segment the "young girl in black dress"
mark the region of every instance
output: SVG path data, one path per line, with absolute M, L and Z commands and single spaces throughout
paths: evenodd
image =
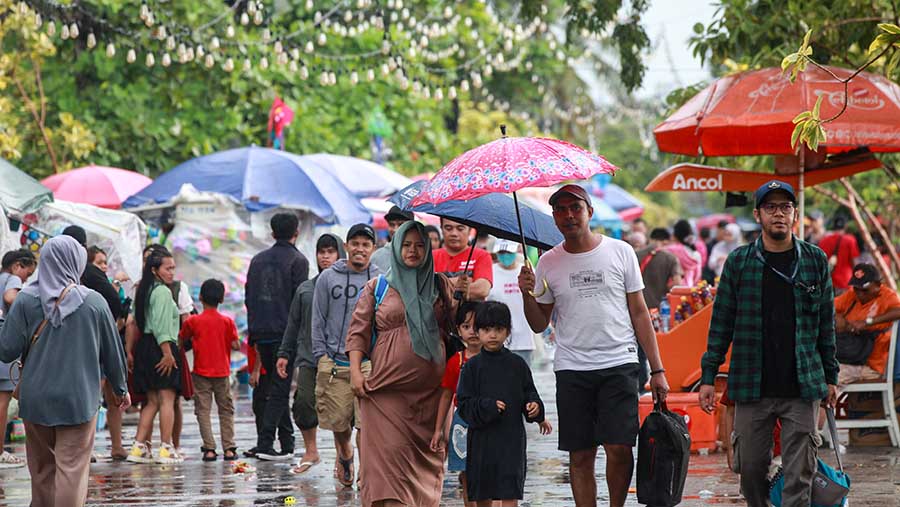
M 526 441 L 523 421 L 540 423 L 541 434 L 550 434 L 552 427 L 544 418 L 544 406 L 534 385 L 530 369 L 523 359 L 503 347 L 511 332 L 511 316 L 507 306 L 499 302 L 485 302 L 476 309 L 475 327 L 482 345 L 482 352 L 465 363 L 462 369 L 457 393 L 459 414 L 469 426 L 467 446 L 466 469 L 468 478 L 467 497 L 479 507 L 490 507 L 495 499 L 504 507 L 515 507 L 523 497 L 526 466 Z

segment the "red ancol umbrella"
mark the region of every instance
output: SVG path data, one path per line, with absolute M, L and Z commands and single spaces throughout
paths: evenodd
M 507 137 L 502 138 L 470 150 L 460 155 L 443 167 L 424 187 L 421 194 L 412 202 L 413 206 L 425 203 L 437 204 L 452 200 L 465 200 L 492 193 L 513 193 L 519 189 L 529 187 L 545 187 L 569 180 L 586 179 L 597 174 L 614 174 L 618 168 L 602 157 L 565 141 L 547 138 Z M 505 126 L 500 128 L 505 134 Z
M 825 96 L 821 108 L 821 117 L 826 120 L 839 112 L 844 102 L 844 85 L 822 69 L 811 66 L 791 84 L 780 68 L 769 68 L 741 73 L 721 78 L 696 95 L 653 131 L 660 151 L 696 156 L 701 153 L 707 156 L 790 155 L 796 151 L 790 143 L 794 117 L 801 112 L 811 110 L 820 96 Z M 865 146 L 874 152 L 900 152 L 900 86 L 879 75 L 863 72 L 849 82 L 849 99 L 846 111 L 835 121 L 823 124 L 828 139 L 823 144 L 831 154 Z M 834 67 L 826 67 L 843 80 L 855 71 Z
M 104 208 L 117 209 L 121 207 L 121 203 L 130 196 L 139 192 L 152 183 L 151 179 L 139 173 L 133 171 L 109 167 L 92 165 L 57 174 L 44 179 L 42 183 L 53 191 L 54 197 L 61 200 L 89 204 Z

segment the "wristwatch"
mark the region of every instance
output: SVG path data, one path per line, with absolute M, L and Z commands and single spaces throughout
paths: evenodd
M 867 317 L 865 320 L 866 325 L 872 325 L 874 322 L 873 318 L 871 317 Z

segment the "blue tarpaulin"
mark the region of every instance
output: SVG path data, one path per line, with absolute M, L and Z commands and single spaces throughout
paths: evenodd
M 326 222 L 347 225 L 362 222 L 371 223 L 371 215 L 353 194 L 333 175 L 325 168 L 313 161 L 288 152 L 266 148 L 250 146 L 215 153 L 190 160 L 181 164 L 161 175 L 150 185 L 124 202 L 122 206 L 126 208 L 167 202 L 176 195 L 184 184 L 191 184 L 198 190 L 228 195 L 239 201 L 250 211 L 257 211 L 279 206 L 306 210 Z

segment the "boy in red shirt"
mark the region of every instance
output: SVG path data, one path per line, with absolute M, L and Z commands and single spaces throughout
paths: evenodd
M 225 291 L 223 283 L 215 279 L 208 279 L 201 285 L 200 298 L 204 311 L 200 314 L 191 316 L 183 323 L 179 335 L 182 340 L 191 340 L 194 353 L 193 377 L 195 414 L 197 418 L 203 444 L 201 448 L 203 461 L 213 461 L 217 460 L 216 447 L 210 419 L 211 408 L 213 396 L 217 405 L 225 460 L 233 460 L 237 458 L 237 451 L 234 440 L 234 407 L 230 387 L 230 350 L 239 350 L 240 345 L 235 324 L 232 319 L 219 313 L 217 307 L 223 301 Z

